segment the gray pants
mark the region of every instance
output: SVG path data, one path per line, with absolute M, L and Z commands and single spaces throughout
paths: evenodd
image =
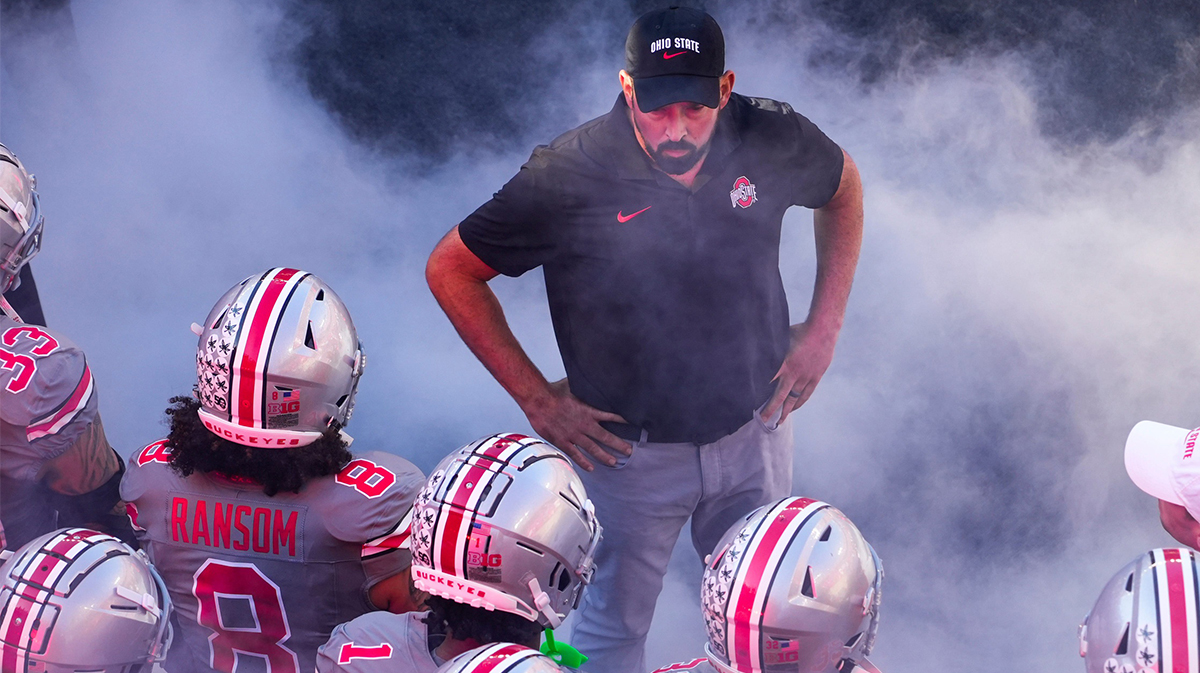
M 585 668 L 591 673 L 643 673 L 646 669 L 644 646 L 673 547 L 686 521 L 691 517 L 692 542 L 701 559 L 710 553 L 730 525 L 757 507 L 791 494 L 793 439 L 790 418 L 773 428 L 755 416 L 751 421 L 729 435 L 709 444 L 637 442 L 629 459 L 614 469 L 597 463 L 594 472 L 580 472 L 605 536 L 598 548 L 594 581 L 587 589 L 572 636 L 573 644 L 590 658 Z

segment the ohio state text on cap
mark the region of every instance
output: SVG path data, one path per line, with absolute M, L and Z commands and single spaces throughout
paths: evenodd
M 1200 441 L 1200 429 L 1191 430 L 1150 421 L 1142 421 L 1135 425 L 1126 440 L 1125 459 L 1126 469 L 1133 482 L 1143 491 L 1161 500 L 1184 506 L 1195 517 L 1200 517 L 1200 454 L 1197 450 L 1197 445 Z
M 714 108 L 718 106 L 720 99 L 719 77 L 724 73 L 724 39 L 720 28 L 714 19 L 706 13 L 692 8 L 671 7 L 646 13 L 635 22 L 628 35 L 626 45 L 626 72 L 633 78 L 636 101 L 639 109 L 645 112 L 678 102 L 692 102 Z

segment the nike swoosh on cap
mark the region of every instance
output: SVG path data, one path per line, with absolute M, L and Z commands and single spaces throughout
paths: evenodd
M 668 59 L 687 53 L 686 51 L 682 51 L 672 54 L 668 54 L 664 53 L 663 56 L 664 59 Z
M 651 208 L 653 206 L 648 206 L 629 215 L 623 215 L 622 211 L 618 211 L 617 218 L 618 222 L 623 223 L 627 222 L 633 218 Z

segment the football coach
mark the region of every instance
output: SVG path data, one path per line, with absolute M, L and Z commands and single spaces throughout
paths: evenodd
M 674 543 L 690 516 L 693 545 L 702 559 L 737 518 L 791 492 L 793 436 L 788 415 L 808 399 L 832 360 L 855 270 L 862 236 L 862 189 L 856 165 L 842 149 L 786 103 L 734 94 L 735 73 L 725 70 L 723 33 L 712 17 L 698 10 L 672 7 L 639 17 L 628 34 L 620 94 L 611 111 L 535 149 L 531 157 L 502 189 L 443 238 L 429 257 L 426 274 L 431 290 L 466 344 L 518 404 L 536 432 L 576 460 L 605 531 L 595 575 L 573 635 L 595 673 L 631 673 L 645 671 L 644 644 Z M 539 266 L 543 268 L 551 316 L 567 379 L 549 383 L 517 342 L 488 283 L 498 274 L 518 276 Z M 816 280 L 808 317 L 791 325 L 779 264 L 782 218 L 792 205 L 814 209 Z

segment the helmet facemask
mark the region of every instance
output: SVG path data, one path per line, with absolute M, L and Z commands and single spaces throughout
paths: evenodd
M 122 673 L 142 667 L 148 672 L 152 664 L 164 660 L 172 635 L 170 624 L 172 605 L 165 583 L 140 552 L 136 552 L 113 537 L 85 529 L 62 529 L 37 538 L 23 547 L 2 568 L 0 604 L 4 606 L 6 623 L 17 623 L 24 618 L 31 628 L 7 633 L 0 649 L 6 658 L 14 658 L 18 668 L 56 673 L 72 673 L 83 670 L 110 673 Z
M 6 292 L 15 288 L 19 284 L 18 276 L 22 267 L 40 252 L 44 222 L 36 187 L 36 180 L 4 146 L 0 144 L 0 292 Z

